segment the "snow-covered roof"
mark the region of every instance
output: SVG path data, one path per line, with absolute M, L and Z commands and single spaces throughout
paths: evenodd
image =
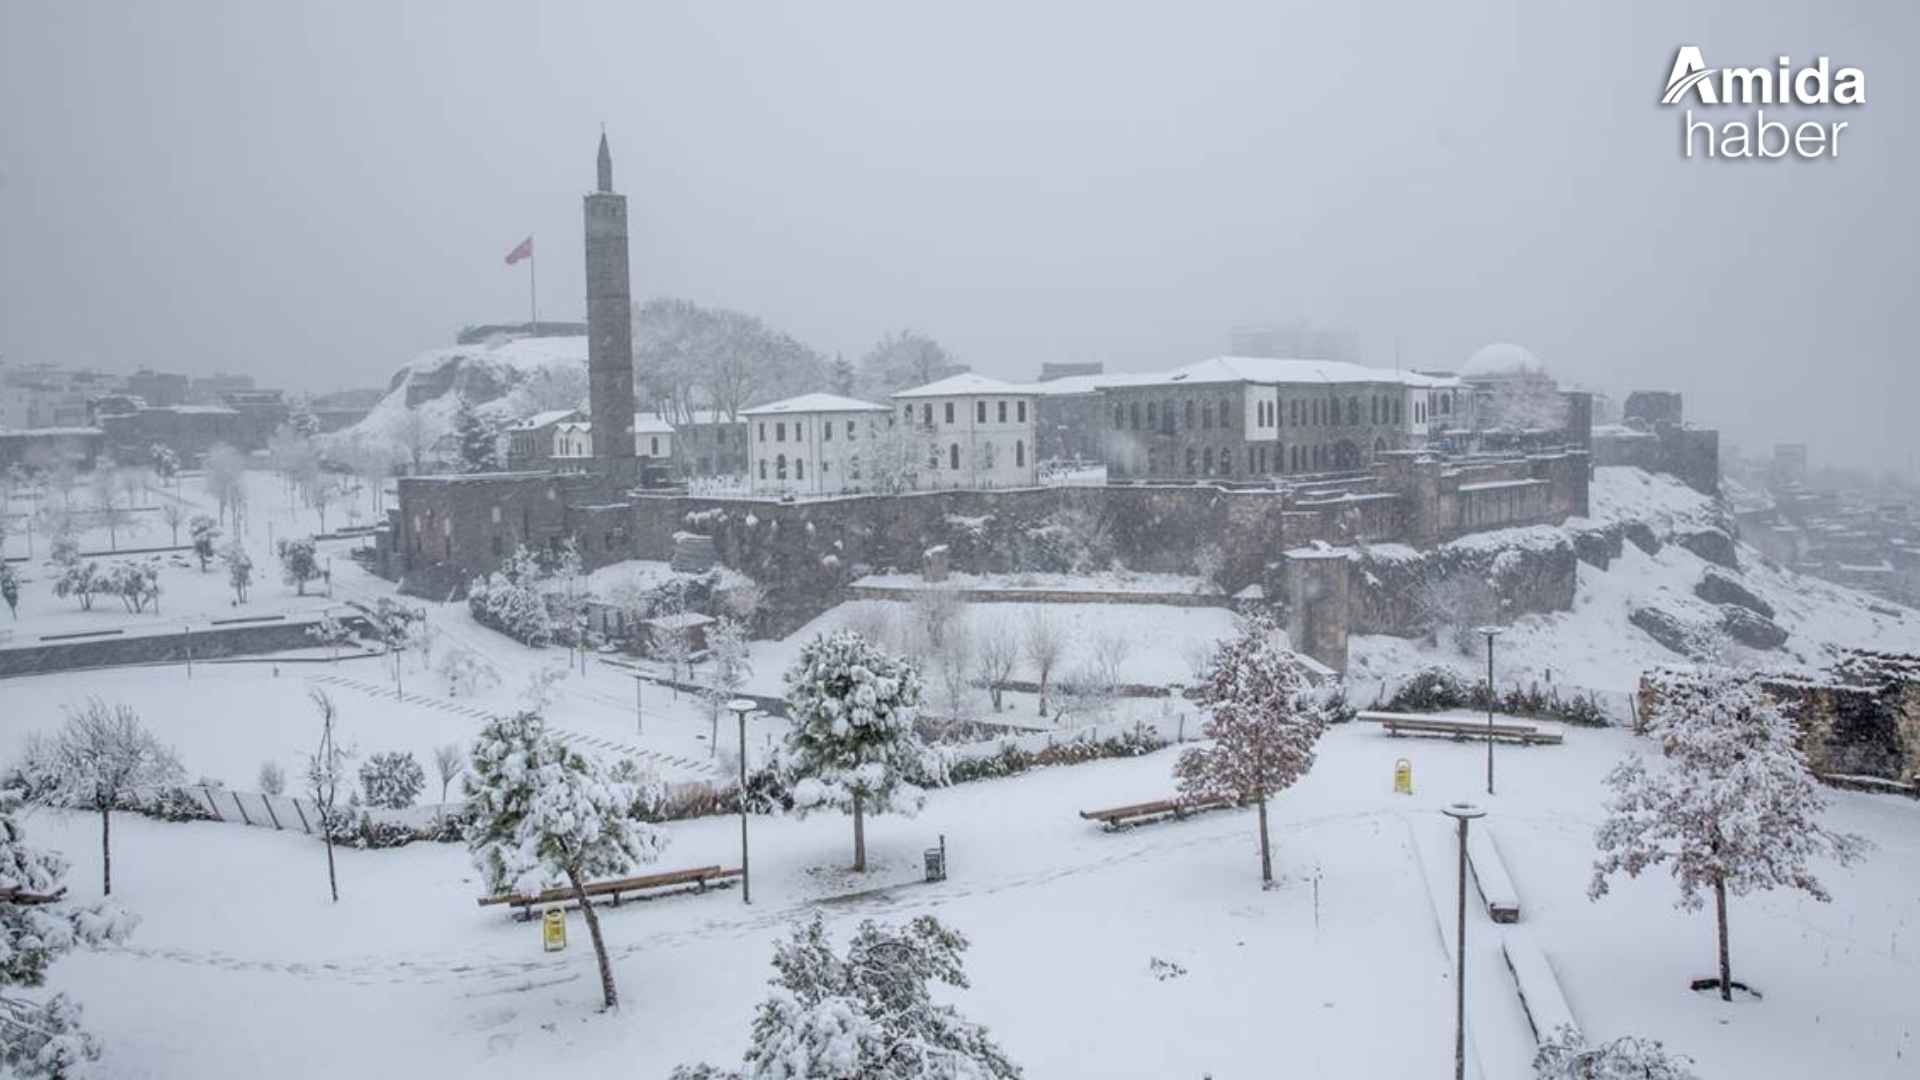
M 533 430 L 555 424 L 574 415 L 579 410 L 567 409 L 549 410 L 531 415 L 508 426 L 508 430 Z
M 742 410 L 742 416 L 779 415 L 806 413 L 890 412 L 886 406 L 848 397 L 827 393 L 810 393 Z
M 1070 376 L 1018 385 L 1020 391 L 1038 396 L 1069 396 L 1094 393 L 1107 386 L 1134 377 L 1126 374 L 1105 373 L 1088 375 Z
M 1343 361 L 1306 359 L 1220 356 L 1162 373 L 1106 376 L 1105 386 L 1141 386 L 1227 383 L 1300 384 L 1394 383 L 1417 388 L 1455 388 L 1463 385 L 1459 379 L 1413 372 L 1374 368 Z
M 637 413 L 634 418 L 632 429 L 635 433 L 654 434 L 671 434 L 676 429 L 657 413 Z
M 911 398 L 944 397 L 974 395 L 1031 395 L 1035 392 L 1030 386 L 1010 383 L 974 372 L 962 372 L 923 386 L 902 390 L 891 395 L 894 399 Z

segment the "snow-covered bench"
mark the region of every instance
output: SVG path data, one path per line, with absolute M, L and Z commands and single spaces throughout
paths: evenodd
M 1229 796 L 1207 798 L 1178 798 L 1139 803 L 1098 810 L 1083 810 L 1078 813 L 1083 819 L 1101 822 L 1110 831 L 1171 817 L 1181 818 L 1196 812 L 1233 806 L 1239 801 Z
M 590 883 L 582 889 L 588 897 L 610 896 L 613 905 L 618 906 L 623 894 L 637 894 L 677 886 L 693 886 L 690 891 L 705 892 L 709 883 L 723 882 L 729 878 L 741 876 L 741 869 L 724 869 L 717 865 Z M 533 907 L 537 905 L 564 904 L 578 900 L 573 889 L 556 887 L 532 896 L 508 894 L 478 898 L 479 906 L 507 904 L 519 909 L 518 917 L 524 920 L 531 919 Z
M 1514 923 L 1519 920 L 1520 906 L 1516 891 L 1496 847 L 1490 828 L 1484 824 L 1479 828 L 1469 830 L 1467 854 L 1477 888 L 1486 906 L 1489 917 L 1496 923 Z
M 1362 711 L 1357 714 L 1358 719 L 1381 724 L 1387 734 L 1394 736 L 1410 734 L 1447 736 L 1459 740 L 1491 737 L 1528 744 L 1560 744 L 1562 740 L 1561 732 L 1542 729 L 1530 724 L 1499 722 L 1490 725 L 1482 719 L 1369 711 Z
M 1579 1029 L 1557 978 L 1538 944 L 1525 927 L 1513 926 L 1501 931 L 1502 953 L 1513 979 L 1525 1013 L 1537 1041 L 1550 1037 L 1562 1026 L 1570 1027 L 1577 1033 Z

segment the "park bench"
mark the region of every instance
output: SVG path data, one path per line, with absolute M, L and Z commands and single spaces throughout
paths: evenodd
M 1175 798 L 1133 804 L 1098 810 L 1083 810 L 1078 813 L 1083 819 L 1101 822 L 1106 829 L 1115 830 L 1170 817 L 1183 818 L 1189 814 L 1237 805 L 1238 800 L 1228 796 L 1201 798 Z
M 1528 744 L 1558 744 L 1563 741 L 1560 732 L 1544 730 L 1531 725 L 1499 722 L 1489 725 L 1484 720 L 1465 717 L 1446 717 L 1376 712 L 1360 712 L 1359 719 L 1381 724 L 1388 735 L 1431 735 L 1451 737 L 1457 740 L 1494 738 Z
M 612 906 L 619 906 L 622 896 L 648 893 L 677 886 L 691 886 L 677 891 L 705 892 L 709 884 L 722 884 L 728 879 L 741 876 L 741 869 L 724 869 L 717 865 L 589 883 L 583 889 L 589 898 L 610 897 Z M 572 888 L 554 888 L 532 896 L 507 894 L 478 898 L 479 906 L 506 904 L 518 909 L 518 919 L 531 920 L 533 907 L 574 902 L 578 899 Z

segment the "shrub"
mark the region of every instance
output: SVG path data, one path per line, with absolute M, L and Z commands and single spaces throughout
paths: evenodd
M 1075 764 L 1093 760 L 1141 756 L 1163 748 L 1169 744 L 1144 724 L 1104 740 L 1078 740 L 1053 744 L 1037 751 L 1028 751 L 1012 743 L 1004 744 L 996 754 L 982 758 L 961 759 L 953 762 L 948 769 L 949 781 L 955 783 L 1017 775 L 1038 767 Z
M 340 815 L 333 825 L 331 840 L 336 845 L 368 850 L 385 849 L 399 847 L 427 837 L 431 830 L 419 830 L 397 823 L 374 821 L 364 811 L 357 820 L 347 814 Z
M 426 785 L 425 772 L 410 752 L 391 752 L 372 755 L 359 771 L 361 789 L 367 805 L 380 808 L 402 809 L 412 806 Z
M 469 609 L 475 621 L 530 646 L 540 648 L 552 643 L 554 631 L 544 598 L 531 581 L 511 579 L 501 572 L 482 579 L 477 577 L 469 586 L 468 599 Z

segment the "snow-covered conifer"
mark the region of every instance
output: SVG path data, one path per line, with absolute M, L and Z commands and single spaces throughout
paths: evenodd
M 1262 619 L 1250 619 L 1236 638 L 1220 641 L 1198 689 L 1197 701 L 1209 714 L 1202 731 L 1209 742 L 1184 750 L 1174 769 L 1182 793 L 1190 797 L 1226 797 L 1255 802 L 1258 808 L 1262 878 L 1265 884 L 1273 880 L 1266 800 L 1304 776 L 1315 762 L 1315 746 L 1324 729 L 1324 718 L 1307 691 L 1303 667 L 1296 656 L 1278 645 L 1273 625 Z
M 90 1064 L 99 1056 L 99 1044 L 78 1026 L 79 1007 L 63 995 L 37 999 L 13 996 L 4 991 L 14 987 L 41 987 L 51 963 L 75 947 L 123 941 L 138 920 L 110 903 L 82 906 L 57 901 L 69 863 L 57 853 L 28 846 L 16 816 L 24 799 L 19 789 L 0 790 L 0 1076 L 55 1080 L 78 1080 L 93 1074 Z
M 590 880 L 627 874 L 637 865 L 656 860 L 667 834 L 629 813 L 639 796 L 631 779 L 634 770 L 611 772 L 548 736 L 539 716 L 525 712 L 490 722 L 475 742 L 470 772 L 464 784 L 472 815 L 465 836 L 476 867 L 493 890 L 530 896 L 563 882 L 571 889 L 585 916 L 599 968 L 605 1007 L 617 1007 L 618 997 L 597 914 L 584 890 Z
M 136 794 L 138 789 L 177 782 L 183 772 L 173 751 L 161 743 L 141 724 L 137 713 L 126 704 L 111 704 L 91 697 L 83 707 L 67 709 L 67 720 L 52 736 L 29 735 L 21 768 L 36 801 L 47 805 L 98 812 L 101 823 L 103 894 L 112 894 L 111 811 Z
M 931 999 L 929 982 L 967 987 L 961 954 L 968 946 L 964 936 L 926 915 L 899 929 L 863 922 L 841 957 L 834 952 L 818 913 L 795 929 L 791 940 L 776 947 L 772 995 L 758 1006 L 742 1070 L 728 1071 L 705 1065 L 677 1068 L 671 1080 L 1012 1080 L 1023 1073 L 981 1026 Z
M 785 677 L 791 727 L 785 741 L 795 808 L 801 812 L 823 807 L 838 807 L 854 816 L 854 871 L 865 871 L 864 815 L 889 811 L 916 812 L 925 800 L 920 781 L 939 781 L 945 775 L 937 757 L 924 746 L 912 727 L 923 694 L 919 672 L 910 662 L 880 650 L 855 633 L 844 630 L 809 641 Z
M 1732 1000 L 1726 897 L 1782 887 L 1803 891 L 1821 902 L 1831 899 L 1809 865 L 1815 858 L 1830 857 L 1845 865 L 1866 848 L 1862 838 L 1828 829 L 1820 820 L 1826 802 L 1798 746 L 1791 721 L 1753 680 L 1722 671 L 1686 680 L 1668 680 L 1648 721 L 1649 733 L 1661 740 L 1665 764 L 1652 769 L 1638 754 L 1627 757 L 1608 774 L 1607 818 L 1596 833 L 1597 859 L 1588 895 L 1596 900 L 1608 892 L 1610 875 L 1624 871 L 1630 878 L 1664 863 L 1680 888 L 1679 908 L 1696 911 L 1706 903 L 1703 891 L 1713 896 L 1718 932 L 1718 986 L 1723 1000 Z

